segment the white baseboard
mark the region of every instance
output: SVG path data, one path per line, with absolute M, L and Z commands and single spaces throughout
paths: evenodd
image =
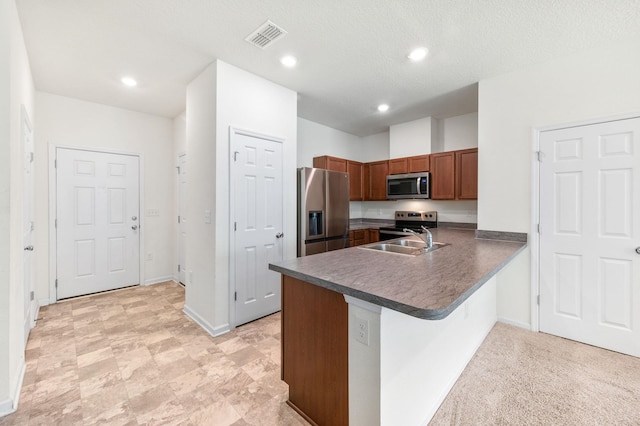
M 39 307 L 48 306 L 50 303 L 50 299 L 46 298 L 47 299 L 39 299 L 38 301 Z
M 531 329 L 532 329 L 530 324 L 519 321 L 513 320 L 506 318 L 502 317 L 498 317 L 496 321 L 506 324 L 511 325 L 531 331 Z
M 17 410 L 12 407 L 14 406 L 14 402 L 12 399 L 8 398 L 0 402 L 0 418 L 1 418 L 7 415 L 11 414 Z
M 144 283 L 145 286 L 162 283 L 164 282 L 171 281 L 175 281 L 172 275 L 168 275 L 168 276 L 152 278 L 150 279 L 146 279 Z
M 32 327 L 31 326 L 32 330 L 37 324 L 37 320 L 39 317 L 39 313 L 41 306 L 39 302 L 36 304 L 35 315 L 33 316 Z M 26 348 L 26 343 L 25 346 Z
M 199 315 L 196 313 L 185 304 L 183 310 L 184 313 L 197 324 L 214 337 L 219 336 L 226 333 L 230 331 L 230 325 L 226 324 L 219 326 L 215 327 L 210 324 Z
M 23 360 L 21 365 L 18 380 L 15 387 L 12 392 L 13 398 L 8 398 L 0 402 L 0 417 L 2 417 L 13 413 L 17 410 L 21 391 L 26 370 L 26 365 Z

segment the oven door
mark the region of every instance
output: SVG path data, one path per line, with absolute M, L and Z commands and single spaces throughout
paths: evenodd
M 405 232 L 404 232 L 400 230 L 391 229 L 387 229 L 381 228 L 379 231 L 379 240 L 381 241 L 385 241 L 398 238 L 409 236 L 412 234 Z

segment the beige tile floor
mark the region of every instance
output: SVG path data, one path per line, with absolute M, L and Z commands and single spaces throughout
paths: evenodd
M 302 425 L 309 424 L 285 404 L 288 388 L 280 379 L 280 314 L 275 314 L 238 328 L 214 339 L 183 314 L 184 288 L 172 282 L 144 287 L 137 287 L 70 300 L 42 308 L 37 325 L 32 331 L 27 345 L 26 358 L 27 367 L 17 412 L 0 419 L 0 425 L 88 425 L 97 424 L 120 425 L 172 424 L 189 425 Z

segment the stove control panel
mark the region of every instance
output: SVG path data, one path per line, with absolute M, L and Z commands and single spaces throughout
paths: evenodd
M 437 222 L 437 211 L 431 211 L 427 212 L 423 211 L 395 211 L 395 217 L 396 221 L 422 221 Z

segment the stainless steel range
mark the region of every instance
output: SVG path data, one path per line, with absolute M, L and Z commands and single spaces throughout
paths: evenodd
M 395 227 L 381 227 L 379 231 L 380 233 L 380 240 L 383 241 L 406 236 L 411 234 L 403 231 L 403 229 L 410 229 L 417 232 L 422 232 L 421 227 L 422 226 L 429 228 L 437 228 L 437 212 L 433 211 L 428 212 L 420 211 L 395 211 Z

